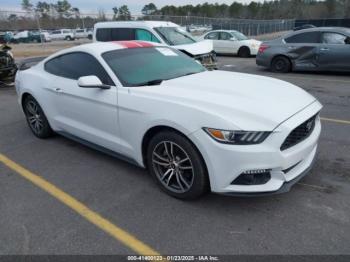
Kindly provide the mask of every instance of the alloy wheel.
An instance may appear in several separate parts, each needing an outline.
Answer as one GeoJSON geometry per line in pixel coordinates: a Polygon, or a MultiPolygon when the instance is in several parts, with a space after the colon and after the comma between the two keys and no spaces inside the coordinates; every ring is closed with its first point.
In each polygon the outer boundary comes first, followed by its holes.
{"type": "Polygon", "coordinates": [[[154,149],[152,155],[152,160],[153,168],[156,174],[158,179],[163,185],[167,189],[173,192],[178,193],[184,193],[191,189],[194,179],[194,170],[193,165],[189,156],[183,148],[177,144],[173,142],[169,141],[161,141],[154,149]]]}
{"type": "Polygon", "coordinates": [[[28,102],[26,105],[27,118],[30,126],[32,129],[36,134],[40,134],[43,130],[44,126],[44,122],[42,114],[37,104],[33,101],[28,101],[28,102]]]}
{"type": "Polygon", "coordinates": [[[286,64],[284,60],[278,60],[275,65],[276,70],[278,71],[282,71],[286,66],[286,64]]]}

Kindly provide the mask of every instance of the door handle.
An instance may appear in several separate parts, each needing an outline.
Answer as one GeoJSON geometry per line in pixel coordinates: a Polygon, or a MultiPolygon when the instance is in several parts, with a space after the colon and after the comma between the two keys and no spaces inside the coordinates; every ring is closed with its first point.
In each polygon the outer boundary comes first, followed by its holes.
{"type": "Polygon", "coordinates": [[[324,51],[329,51],[331,49],[327,48],[322,48],[319,50],[324,51]]]}
{"type": "Polygon", "coordinates": [[[54,88],[54,91],[57,93],[61,93],[64,91],[60,88],[54,88]]]}

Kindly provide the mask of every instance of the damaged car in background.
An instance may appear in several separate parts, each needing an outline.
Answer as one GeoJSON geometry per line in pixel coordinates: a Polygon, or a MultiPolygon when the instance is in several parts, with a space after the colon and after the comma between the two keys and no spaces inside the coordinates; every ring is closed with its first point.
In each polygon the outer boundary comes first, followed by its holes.
{"type": "Polygon", "coordinates": [[[11,51],[11,47],[5,44],[1,44],[3,45],[0,45],[0,86],[4,86],[11,85],[13,84],[15,75],[17,70],[17,66],[15,62],[14,57],[11,51]]]}
{"type": "Polygon", "coordinates": [[[338,27],[325,27],[321,28],[314,28],[301,30],[297,31],[275,40],[263,43],[260,47],[256,59],[257,65],[268,68],[275,72],[284,73],[292,71],[337,71],[341,72],[350,71],[350,29],[338,27]]]}
{"type": "Polygon", "coordinates": [[[93,39],[96,42],[119,41],[124,41],[135,40],[159,43],[173,47],[179,50],[198,61],[208,69],[210,70],[217,69],[217,65],[216,54],[214,50],[212,41],[208,40],[199,42],[195,39],[185,30],[178,25],[172,22],[154,21],[124,21],[120,22],[105,22],[95,23],[93,39]]]}

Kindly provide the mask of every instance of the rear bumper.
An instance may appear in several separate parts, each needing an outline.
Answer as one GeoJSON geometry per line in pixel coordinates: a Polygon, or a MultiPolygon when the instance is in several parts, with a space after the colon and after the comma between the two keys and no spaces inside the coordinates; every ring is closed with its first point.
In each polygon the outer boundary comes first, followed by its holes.
{"type": "Polygon", "coordinates": [[[270,68],[271,63],[271,59],[265,55],[263,54],[257,53],[256,58],[256,63],[258,66],[262,66],[265,67],[270,68]]]}

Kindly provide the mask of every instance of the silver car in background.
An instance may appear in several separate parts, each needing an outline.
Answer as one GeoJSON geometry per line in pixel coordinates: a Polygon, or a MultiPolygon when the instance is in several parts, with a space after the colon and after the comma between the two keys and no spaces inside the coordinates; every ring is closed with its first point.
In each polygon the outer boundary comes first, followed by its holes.
{"type": "Polygon", "coordinates": [[[350,29],[346,28],[326,27],[314,28],[297,31],[278,39],[263,43],[260,47],[256,59],[257,65],[268,68],[275,72],[286,73],[292,71],[350,71],[350,29]]]}

